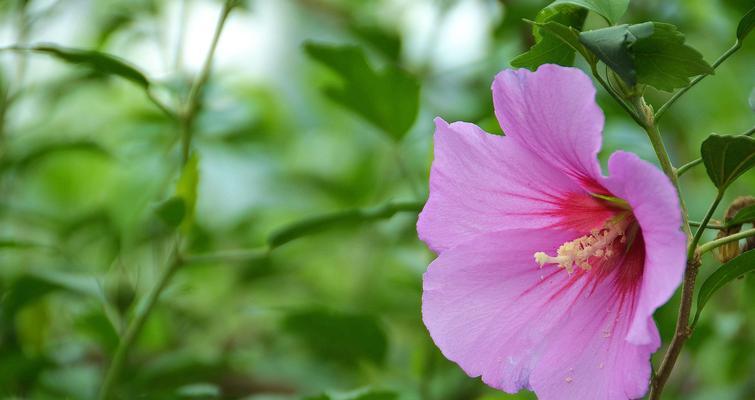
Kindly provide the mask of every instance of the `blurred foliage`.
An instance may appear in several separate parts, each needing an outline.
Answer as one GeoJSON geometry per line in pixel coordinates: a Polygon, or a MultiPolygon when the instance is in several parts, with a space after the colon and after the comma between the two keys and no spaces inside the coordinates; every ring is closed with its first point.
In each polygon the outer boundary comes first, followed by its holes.
{"type": "MultiPolygon", "coordinates": [[[[493,76],[529,48],[546,45],[555,38],[523,21],[550,22],[537,14],[549,2],[526,0],[249,0],[233,12],[221,39],[213,69],[200,100],[190,164],[182,168],[176,114],[201,66],[221,4],[219,0],[10,0],[0,2],[0,283],[0,398],[95,399],[120,337],[169,262],[178,235],[188,261],[166,287],[129,354],[117,393],[119,399],[392,399],[469,400],[534,399],[533,394],[504,395],[467,376],[434,347],[420,319],[421,275],[433,256],[415,236],[416,206],[427,194],[433,116],[476,123],[498,134],[489,90],[493,76]]],[[[751,399],[755,397],[755,279],[751,273],[724,286],[711,296],[664,395],[669,399],[751,399]]],[[[735,134],[749,130],[755,120],[748,102],[755,85],[753,39],[748,37],[739,51],[670,108],[660,126],[675,166],[700,158],[700,144],[710,133],[735,134]]],[[[588,8],[592,1],[560,1],[566,8],[589,5],[576,22],[552,21],[593,30],[607,28],[606,19],[631,25],[651,20],[674,25],[709,65],[736,41],[738,23],[753,4],[749,0],[687,1],[635,0],[622,17],[623,0],[608,9],[588,8]]],[[[607,115],[602,160],[618,148],[655,162],[655,156],[641,131],[600,87],[597,100],[607,115]]],[[[701,164],[681,177],[692,219],[699,220],[716,192],[701,164]]],[[[677,297],[655,314],[665,344],[673,333],[677,297]]],[[[750,171],[732,182],[722,205],[755,188],[755,177],[750,171]]],[[[671,94],[649,87],[645,97],[658,108],[671,94]]],[[[700,283],[719,265],[706,254],[700,283]]],[[[739,28],[740,39],[752,28],[752,18],[739,28]]],[[[590,65],[577,55],[576,66],[588,70],[590,65]]]]}

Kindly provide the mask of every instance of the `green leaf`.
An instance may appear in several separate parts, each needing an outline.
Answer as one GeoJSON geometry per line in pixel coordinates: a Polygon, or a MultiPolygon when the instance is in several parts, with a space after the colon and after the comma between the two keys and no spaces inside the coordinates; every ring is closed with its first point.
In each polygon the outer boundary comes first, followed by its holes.
{"type": "Polygon", "coordinates": [[[388,31],[377,26],[368,25],[364,25],[353,22],[348,25],[349,31],[389,60],[396,63],[400,58],[401,52],[401,42],[400,38],[396,32],[388,31]]]}
{"type": "Polygon", "coordinates": [[[585,9],[567,5],[555,7],[546,7],[538,13],[533,30],[536,42],[528,51],[518,56],[510,62],[513,67],[535,70],[542,64],[551,63],[566,66],[573,66],[575,49],[569,45],[569,41],[565,41],[557,35],[553,35],[553,30],[558,28],[544,29],[540,27],[549,23],[554,23],[579,30],[583,26],[587,13],[585,9]]]}
{"type": "Polygon", "coordinates": [[[198,156],[194,152],[184,166],[176,187],[175,197],[183,200],[184,210],[184,214],[182,218],[182,222],[185,230],[192,223],[195,211],[199,178],[198,156]]]}
{"type": "Polygon", "coordinates": [[[12,316],[28,304],[32,303],[50,293],[56,291],[61,290],[80,295],[101,298],[101,293],[97,280],[93,277],[52,270],[40,270],[27,272],[15,280],[2,299],[2,312],[7,317],[12,316]]]}
{"type": "Polygon", "coordinates": [[[101,74],[118,76],[128,80],[146,89],[151,85],[146,76],[133,66],[126,61],[111,55],[97,51],[71,48],[67,48],[50,44],[48,45],[40,45],[28,48],[20,49],[50,55],[68,63],[81,65],[101,74]]]}
{"type": "Polygon", "coordinates": [[[755,139],[744,135],[730,136],[725,136],[712,134],[701,144],[701,155],[709,177],[719,190],[724,190],[737,178],[749,169],[755,166],[755,139]]]}
{"type": "Polygon", "coordinates": [[[47,245],[31,241],[19,240],[18,239],[0,238],[0,249],[14,249],[21,250],[25,249],[44,248],[49,248],[49,246],[47,245]]]}
{"type": "Polygon", "coordinates": [[[755,26],[755,7],[747,12],[740,21],[737,28],[736,34],[738,42],[742,42],[746,36],[750,35],[749,34],[755,26]]]}
{"type": "Polygon", "coordinates": [[[696,49],[684,44],[685,40],[684,36],[674,25],[663,23],[654,22],[654,34],[649,38],[638,40],[633,49],[636,63],[638,82],[650,85],[661,90],[669,91],[686,86],[690,83],[689,78],[694,76],[714,73],[713,69],[696,49]]]}
{"type": "Polygon", "coordinates": [[[579,31],[569,26],[554,21],[550,21],[545,23],[532,22],[540,28],[540,31],[550,35],[559,40],[574,50],[579,52],[592,66],[596,61],[596,57],[588,50],[583,46],[579,39],[579,31]]]}
{"type": "Polygon", "coordinates": [[[375,318],[368,315],[337,312],[320,309],[309,309],[292,313],[286,316],[283,322],[284,330],[296,337],[317,357],[350,367],[358,365],[361,361],[369,361],[376,364],[381,364],[387,352],[388,341],[385,331],[375,318]]]}
{"type": "Polygon", "coordinates": [[[279,229],[274,232],[269,236],[268,241],[269,246],[273,248],[277,247],[304,236],[310,235],[338,227],[348,226],[363,222],[382,219],[390,218],[398,212],[406,211],[411,212],[419,212],[423,205],[419,203],[407,202],[398,202],[396,203],[389,203],[372,208],[358,208],[315,216],[294,222],[279,229]]]}
{"type": "Polygon", "coordinates": [[[16,155],[10,154],[0,160],[0,171],[9,168],[14,168],[22,170],[32,165],[50,155],[62,152],[85,152],[90,153],[107,158],[112,158],[110,151],[98,143],[88,140],[78,140],[69,142],[49,143],[43,144],[24,153],[16,155]]]}
{"type": "Polygon", "coordinates": [[[708,277],[702,285],[698,294],[696,313],[693,322],[694,325],[697,321],[703,308],[715,292],[729,282],[747,273],[755,270],[755,249],[743,253],[722,265],[712,274],[708,277]]]}
{"type": "Polygon", "coordinates": [[[755,205],[751,205],[743,208],[738,211],[731,219],[725,221],[725,225],[728,226],[740,225],[746,223],[755,222],[755,205]]]}
{"type": "Polygon", "coordinates": [[[558,0],[551,4],[553,5],[562,4],[570,4],[585,8],[598,14],[604,17],[612,24],[614,23],[623,16],[627,9],[629,4],[629,0],[558,0]]]}
{"type": "Polygon", "coordinates": [[[186,202],[183,197],[171,197],[158,205],[155,212],[161,221],[171,228],[177,228],[182,222],[187,213],[186,202]]]}
{"type": "Polygon", "coordinates": [[[313,43],[306,43],[304,49],[310,57],[326,66],[336,73],[342,81],[341,87],[330,86],[324,89],[325,94],[335,102],[357,114],[381,130],[397,142],[406,134],[415,121],[419,108],[419,83],[413,76],[392,64],[380,71],[376,70],[368,63],[364,53],[359,47],[350,45],[338,46],[313,43]]]}
{"type": "Polygon", "coordinates": [[[713,68],[705,61],[697,50],[684,44],[684,35],[671,24],[655,22],[647,22],[633,25],[623,25],[584,32],[580,33],[580,41],[602,61],[620,76],[628,85],[633,86],[639,83],[650,85],[660,90],[671,91],[689,84],[689,78],[697,75],[713,73],[713,68]]]}
{"type": "Polygon", "coordinates": [[[614,71],[626,82],[632,86],[636,84],[637,79],[634,60],[634,56],[630,49],[639,39],[650,37],[654,31],[653,22],[647,22],[642,24],[632,25],[626,24],[612,27],[588,31],[580,33],[579,38],[582,44],[586,47],[610,68],[614,71]]]}

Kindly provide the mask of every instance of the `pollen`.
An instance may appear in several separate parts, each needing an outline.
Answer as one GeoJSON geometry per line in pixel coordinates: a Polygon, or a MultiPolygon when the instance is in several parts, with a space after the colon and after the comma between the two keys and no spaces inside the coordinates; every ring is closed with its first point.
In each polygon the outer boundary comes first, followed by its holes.
{"type": "Polygon", "coordinates": [[[564,243],[558,248],[555,257],[541,251],[534,254],[534,260],[542,267],[548,264],[554,264],[558,267],[566,270],[568,274],[572,274],[577,267],[588,272],[592,267],[591,261],[611,258],[614,254],[613,244],[617,241],[621,243],[626,243],[626,230],[629,224],[628,217],[622,215],[608,221],[602,229],[596,229],[591,232],[572,241],[564,243]]]}

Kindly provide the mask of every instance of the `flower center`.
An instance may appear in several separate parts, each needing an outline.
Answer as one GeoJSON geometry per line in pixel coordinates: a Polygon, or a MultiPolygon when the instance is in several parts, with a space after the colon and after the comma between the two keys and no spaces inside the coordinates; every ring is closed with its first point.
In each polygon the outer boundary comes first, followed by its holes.
{"type": "Polygon", "coordinates": [[[556,256],[551,256],[543,252],[537,252],[533,255],[537,263],[542,267],[547,264],[555,264],[560,268],[565,268],[568,274],[572,274],[575,268],[578,267],[586,271],[590,270],[592,266],[590,261],[607,260],[614,255],[614,242],[626,243],[627,237],[626,231],[631,221],[627,214],[621,214],[607,222],[602,229],[596,229],[591,232],[572,241],[564,243],[558,248],[556,256]]]}

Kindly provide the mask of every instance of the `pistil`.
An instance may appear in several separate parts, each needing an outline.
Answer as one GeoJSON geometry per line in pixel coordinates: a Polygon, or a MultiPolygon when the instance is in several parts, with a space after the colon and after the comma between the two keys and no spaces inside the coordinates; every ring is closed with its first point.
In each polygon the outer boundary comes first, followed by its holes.
{"type": "Polygon", "coordinates": [[[617,240],[621,243],[626,243],[626,230],[629,224],[629,219],[626,214],[622,214],[608,221],[602,229],[597,229],[572,241],[564,243],[558,248],[556,256],[551,256],[543,252],[536,252],[533,257],[541,267],[548,264],[556,264],[558,268],[563,268],[571,275],[577,267],[587,271],[592,267],[591,260],[608,259],[614,255],[613,245],[617,240]]]}

